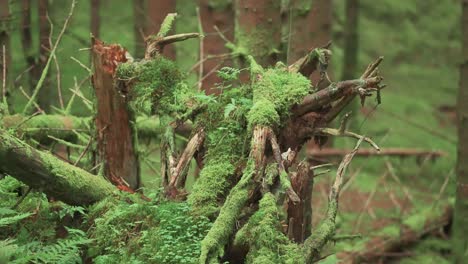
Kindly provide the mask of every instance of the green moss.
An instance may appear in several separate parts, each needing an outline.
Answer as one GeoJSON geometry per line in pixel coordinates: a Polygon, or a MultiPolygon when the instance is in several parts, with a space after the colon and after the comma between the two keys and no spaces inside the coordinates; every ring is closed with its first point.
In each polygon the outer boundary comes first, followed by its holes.
{"type": "Polygon", "coordinates": [[[124,63],[119,65],[117,69],[117,78],[130,82],[132,87],[129,92],[130,104],[131,108],[137,112],[141,112],[147,114],[154,114],[165,115],[177,112],[182,113],[186,111],[186,104],[193,94],[187,85],[182,81],[183,76],[175,64],[175,63],[160,56],[152,60],[135,63],[124,63]]]}
{"type": "Polygon", "coordinates": [[[241,179],[231,191],[222,207],[219,215],[206,236],[203,240],[201,246],[201,251],[199,263],[203,264],[210,260],[215,260],[224,254],[224,246],[227,244],[230,237],[235,231],[236,222],[249,196],[249,192],[253,187],[251,181],[254,171],[254,161],[249,160],[241,179]]]}
{"type": "Polygon", "coordinates": [[[205,147],[207,151],[205,158],[205,165],[200,174],[199,179],[195,182],[192,192],[188,197],[188,201],[192,206],[196,215],[203,215],[212,218],[218,213],[219,208],[228,192],[229,188],[233,183],[233,178],[236,168],[243,160],[248,150],[246,145],[248,145],[245,116],[251,104],[251,100],[247,98],[246,90],[244,87],[227,90],[214,101],[209,103],[205,112],[196,119],[196,125],[204,127],[207,135],[205,141],[205,147]],[[229,105],[232,109],[227,116],[225,110],[229,105]]]}
{"type": "MultiPolygon", "coordinates": [[[[301,101],[303,97],[309,93],[311,84],[309,80],[300,74],[288,72],[284,65],[278,64],[276,67],[262,71],[259,78],[252,83],[254,105],[248,115],[249,125],[252,127],[256,125],[277,126],[280,124],[280,119],[287,117],[291,106],[301,101]]],[[[251,67],[256,67],[254,62],[252,60],[251,67]]]]}
{"type": "Polygon", "coordinates": [[[251,109],[248,115],[248,121],[251,126],[259,125],[266,126],[274,126],[278,125],[280,121],[280,117],[275,109],[275,105],[271,101],[265,100],[257,101],[251,109]]]}
{"type": "Polygon", "coordinates": [[[278,209],[274,195],[270,193],[266,193],[259,203],[259,210],[250,218],[248,222],[237,234],[235,239],[235,243],[247,244],[249,247],[249,252],[246,259],[246,263],[304,263],[304,260],[297,244],[292,243],[281,231],[280,217],[281,213],[278,209]]]}
{"type": "Polygon", "coordinates": [[[175,20],[177,15],[176,13],[169,13],[165,18],[162,23],[160,27],[160,29],[157,35],[157,37],[165,37],[169,32],[170,31],[175,20]]]}
{"type": "Polygon", "coordinates": [[[234,174],[235,167],[228,161],[222,161],[218,162],[210,159],[210,162],[206,164],[200,174],[199,178],[193,187],[192,194],[188,198],[188,203],[193,207],[195,214],[200,215],[211,216],[216,215],[219,210],[219,203],[218,199],[226,192],[229,183],[228,178],[234,174]]]}
{"type": "Polygon", "coordinates": [[[93,175],[85,171],[59,159],[48,152],[38,151],[33,148],[22,141],[10,135],[6,132],[0,130],[0,168],[5,172],[9,173],[16,178],[35,188],[41,188],[45,193],[70,204],[77,204],[81,205],[93,203],[113,194],[115,187],[104,179],[93,175]],[[17,162],[22,158],[32,161],[36,159],[37,163],[33,168],[37,171],[33,176],[29,171],[20,168],[19,165],[11,166],[13,164],[22,164],[17,162]]]}

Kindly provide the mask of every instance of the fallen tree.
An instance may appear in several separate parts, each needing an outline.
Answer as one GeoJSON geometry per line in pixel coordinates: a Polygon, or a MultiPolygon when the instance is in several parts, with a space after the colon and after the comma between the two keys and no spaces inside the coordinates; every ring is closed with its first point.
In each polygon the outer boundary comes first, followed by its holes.
{"type": "MultiPolygon", "coordinates": [[[[260,65],[248,50],[233,46],[234,52],[247,62],[250,75],[249,82],[238,83],[240,70],[228,68],[219,71],[225,85],[217,98],[191,90],[176,65],[160,55],[167,44],[199,36],[195,33],[167,36],[176,14],[169,14],[157,35],[148,37],[145,58],[139,61],[123,60],[121,51],[108,57],[103,65],[113,68],[105,80],[126,99],[117,103],[126,111],[158,117],[165,131],[161,136],[161,181],[166,199],[187,201],[193,215],[212,221],[211,227],[201,242],[199,263],[213,263],[225,258],[240,258],[252,263],[264,262],[269,263],[289,262],[296,263],[311,262],[319,258],[322,247],[333,238],[336,228],[335,222],[341,186],[346,168],[362,142],[366,142],[378,150],[378,146],[369,138],[347,131],[345,118],[338,129],[327,127],[354,97],[359,96],[361,101],[375,93],[380,97],[382,77],[377,73],[382,57],[371,63],[359,79],[334,82],[321,90],[310,83],[309,75],[318,69],[322,78],[328,78],[326,71],[331,53],[328,47],[314,49],[292,65],[287,66],[279,62],[274,66],[260,65]],[[304,186],[294,181],[314,174],[302,168],[308,164],[299,165],[296,156],[309,138],[339,136],[356,138],[358,142],[355,149],[345,157],[338,170],[335,182],[330,191],[327,217],[309,236],[311,208],[304,203],[310,195],[312,184],[304,186]],[[180,151],[175,143],[175,131],[188,122],[194,124],[187,145],[180,151]],[[190,194],[184,189],[191,158],[196,160],[201,170],[190,194]],[[282,204],[298,207],[288,211],[285,219],[278,213],[282,204]],[[237,246],[249,249],[232,256],[226,254],[237,246]],[[290,240],[281,226],[283,220],[288,227],[290,240]],[[305,242],[302,246],[295,242],[305,242]]],[[[36,150],[2,130],[0,149],[0,170],[56,198],[72,204],[89,204],[109,196],[114,189],[108,182],[43,152],[36,150]]],[[[106,139],[99,134],[107,128],[105,123],[96,134],[105,149],[106,139]]],[[[121,155],[106,149],[103,161],[112,164],[110,154],[121,155]]],[[[133,133],[126,133],[124,144],[130,144],[133,133]]],[[[109,177],[114,184],[119,185],[120,181],[112,181],[113,176],[125,179],[125,175],[120,174],[109,177]]],[[[113,46],[100,43],[102,50],[113,50],[113,46]]],[[[125,116],[126,127],[133,118],[125,116]]],[[[31,122],[34,116],[18,126],[31,122]]],[[[120,121],[112,117],[107,122],[120,121]]],[[[112,143],[118,146],[118,137],[112,143]]]]}
{"type": "Polygon", "coordinates": [[[22,141],[11,135],[6,130],[0,130],[0,172],[11,175],[21,181],[33,188],[40,190],[54,198],[73,205],[86,205],[94,203],[111,195],[115,189],[114,186],[101,177],[93,175],[73,165],[61,160],[49,153],[37,150],[22,141]]]}

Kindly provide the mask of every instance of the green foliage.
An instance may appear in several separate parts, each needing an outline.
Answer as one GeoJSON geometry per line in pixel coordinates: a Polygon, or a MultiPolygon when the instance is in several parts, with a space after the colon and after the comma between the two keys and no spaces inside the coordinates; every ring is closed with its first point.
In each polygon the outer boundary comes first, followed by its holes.
{"type": "Polygon", "coordinates": [[[55,207],[51,205],[43,194],[34,192],[30,193],[16,209],[10,209],[17,202],[18,196],[17,191],[24,187],[22,183],[11,177],[6,177],[0,181],[0,263],[81,263],[81,256],[83,252],[83,247],[91,242],[83,231],[64,226],[68,237],[61,239],[56,239],[58,227],[64,225],[60,223],[62,219],[63,212],[84,212],[78,208],[65,205],[61,205],[61,209],[57,211],[55,207]]]}
{"type": "Polygon", "coordinates": [[[95,263],[195,263],[200,253],[200,241],[205,235],[210,226],[208,218],[192,216],[190,207],[185,203],[168,202],[164,201],[157,203],[143,202],[130,195],[119,200],[109,199],[98,203],[91,209],[88,222],[92,225],[88,233],[95,241],[89,250],[89,254],[94,258],[95,263]]]}

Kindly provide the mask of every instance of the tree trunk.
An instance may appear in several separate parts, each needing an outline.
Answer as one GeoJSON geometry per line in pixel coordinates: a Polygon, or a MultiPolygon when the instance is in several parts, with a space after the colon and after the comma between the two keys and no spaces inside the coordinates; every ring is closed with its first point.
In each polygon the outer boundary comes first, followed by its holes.
{"type": "Polygon", "coordinates": [[[358,48],[358,27],[359,5],[359,0],[346,0],[346,20],[344,32],[344,58],[342,78],[343,80],[357,78],[358,48]]]}
{"type": "Polygon", "coordinates": [[[90,1],[91,17],[90,26],[92,35],[97,38],[101,37],[100,36],[100,16],[99,12],[100,8],[100,0],[92,0],[90,1]]]}
{"type": "Polygon", "coordinates": [[[11,19],[9,5],[9,0],[0,0],[0,67],[0,88],[0,104],[3,100],[7,101],[8,94],[7,90],[9,86],[10,81],[9,76],[11,61],[10,36],[10,29],[11,25],[10,21],[11,19]]]}
{"type": "MultiPolygon", "coordinates": [[[[159,32],[162,23],[167,14],[176,12],[176,1],[160,0],[148,0],[149,22],[147,35],[156,34],[159,32]]],[[[176,56],[176,51],[174,45],[167,45],[164,49],[162,54],[166,57],[170,59],[175,60],[176,56]]]]}
{"type": "Polygon", "coordinates": [[[121,187],[128,187],[134,190],[138,188],[140,184],[139,171],[139,164],[135,147],[134,142],[133,128],[131,124],[134,120],[129,111],[124,97],[119,94],[114,78],[115,71],[118,64],[126,61],[124,49],[117,45],[106,45],[101,41],[93,39],[92,58],[94,69],[92,80],[96,95],[97,106],[96,125],[98,157],[98,163],[103,161],[104,169],[104,174],[115,184],[121,187]]]}
{"type": "Polygon", "coordinates": [[[466,103],[468,99],[468,0],[462,0],[462,63],[460,69],[460,84],[458,97],[458,110],[457,114],[458,120],[458,134],[459,140],[458,147],[457,170],[457,177],[456,200],[453,227],[453,250],[455,259],[454,263],[465,263],[468,256],[468,175],[468,163],[466,162],[468,158],[468,104],[466,103]]]}
{"type": "MultiPolygon", "coordinates": [[[[310,50],[313,48],[320,48],[327,44],[332,39],[332,22],[333,18],[332,13],[333,0],[291,0],[290,9],[286,11],[288,13],[286,22],[290,27],[289,36],[288,34],[287,61],[289,65],[299,59],[310,50]]],[[[318,81],[320,76],[318,71],[312,74],[311,79],[315,85],[318,81]]]]}
{"type": "MultiPolygon", "coordinates": [[[[234,14],[231,0],[214,1],[212,0],[199,0],[200,13],[202,26],[205,36],[203,40],[203,52],[204,58],[200,58],[201,61],[208,56],[224,54],[230,51],[225,45],[226,45],[225,41],[220,37],[214,28],[215,25],[229,41],[233,41],[234,35],[234,14]]],[[[223,63],[226,58],[218,58],[216,59],[209,59],[203,62],[203,76],[207,76],[202,82],[203,89],[209,94],[219,92],[213,88],[215,88],[215,84],[220,82],[220,78],[212,72],[216,67],[220,68],[229,64],[223,63]]]]}
{"type": "Polygon", "coordinates": [[[281,18],[280,14],[281,10],[281,1],[275,0],[236,0],[235,34],[235,38],[238,48],[242,50],[248,54],[253,56],[258,63],[263,66],[273,65],[277,61],[281,36],[281,18]]]}
{"type": "Polygon", "coordinates": [[[28,75],[29,79],[29,84],[31,90],[35,87],[34,83],[34,79],[35,73],[37,67],[33,49],[32,48],[32,43],[31,20],[31,0],[22,0],[22,4],[21,27],[21,41],[23,50],[23,54],[27,64],[27,67],[30,71],[28,75]]]}
{"type": "Polygon", "coordinates": [[[42,191],[50,196],[72,205],[85,205],[93,203],[110,196],[116,189],[108,182],[102,178],[91,174],[81,169],[59,159],[47,152],[39,151],[28,145],[22,141],[12,136],[6,130],[0,130],[0,172],[6,173],[32,187],[42,191]]]}
{"type": "MultiPolygon", "coordinates": [[[[33,70],[34,85],[39,80],[47,62],[49,54],[51,50],[51,43],[50,38],[51,28],[50,23],[48,19],[48,0],[38,0],[39,31],[39,62],[37,66],[33,70]]],[[[37,100],[38,104],[44,112],[49,112],[51,103],[51,96],[49,87],[50,85],[50,78],[46,76],[43,87],[39,92],[37,96],[37,100]]]]}
{"type": "MultiPolygon", "coordinates": [[[[134,0],[133,3],[134,25],[135,52],[134,55],[137,58],[144,58],[146,44],[145,43],[146,22],[145,9],[145,0],[134,0]]],[[[149,0],[150,3],[153,0],[149,0]]]]}

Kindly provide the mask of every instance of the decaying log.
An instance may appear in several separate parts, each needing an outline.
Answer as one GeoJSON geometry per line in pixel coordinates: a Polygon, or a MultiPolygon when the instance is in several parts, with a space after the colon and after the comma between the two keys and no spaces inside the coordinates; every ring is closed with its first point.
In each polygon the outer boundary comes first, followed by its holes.
{"type": "Polygon", "coordinates": [[[106,45],[102,42],[93,38],[92,42],[92,59],[94,67],[94,73],[92,77],[92,81],[96,95],[97,101],[96,127],[97,137],[97,164],[102,162],[104,166],[104,174],[116,185],[129,187],[134,190],[140,186],[139,164],[136,150],[134,144],[134,131],[131,123],[135,121],[134,120],[123,97],[119,94],[114,77],[115,72],[118,64],[127,61],[124,49],[117,45],[106,45]]]}
{"type": "Polygon", "coordinates": [[[416,213],[404,219],[402,223],[392,224],[374,233],[360,241],[354,246],[355,250],[345,252],[341,252],[337,255],[339,259],[339,263],[375,263],[379,259],[386,256],[389,253],[397,251],[402,248],[418,241],[425,235],[444,227],[450,224],[452,218],[453,206],[453,201],[449,201],[448,204],[440,204],[416,213]]]}
{"type": "Polygon", "coordinates": [[[84,205],[91,204],[111,195],[117,189],[101,177],[93,175],[88,172],[61,160],[47,152],[39,151],[13,136],[4,130],[0,130],[0,173],[8,174],[35,189],[40,190],[50,196],[72,205],[84,205]]]}

